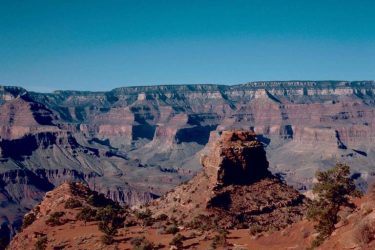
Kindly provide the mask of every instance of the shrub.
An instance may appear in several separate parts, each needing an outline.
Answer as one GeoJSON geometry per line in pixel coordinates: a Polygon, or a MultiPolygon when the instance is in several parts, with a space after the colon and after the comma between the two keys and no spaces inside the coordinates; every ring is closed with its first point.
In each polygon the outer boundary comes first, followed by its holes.
{"type": "Polygon", "coordinates": [[[72,209],[80,207],[82,207],[82,203],[78,200],[73,198],[69,198],[65,203],[64,207],[66,208],[64,209],[72,209]]]}
{"type": "Polygon", "coordinates": [[[24,229],[28,227],[30,225],[36,220],[36,215],[32,212],[27,214],[26,214],[23,219],[22,225],[22,229],[24,229]]]}
{"type": "Polygon", "coordinates": [[[47,243],[48,241],[47,236],[42,236],[38,238],[36,243],[35,244],[35,250],[45,250],[47,247],[47,243]]]}
{"type": "Polygon", "coordinates": [[[105,234],[100,237],[102,238],[100,238],[102,243],[106,245],[111,245],[114,241],[114,239],[112,235],[109,235],[105,234]]]}
{"type": "Polygon", "coordinates": [[[152,217],[152,213],[150,209],[146,209],[145,211],[138,211],[140,210],[135,211],[135,215],[138,219],[143,220],[147,218],[148,218],[152,217]]]}
{"type": "Polygon", "coordinates": [[[155,248],[154,244],[150,242],[144,237],[135,237],[137,238],[133,238],[130,242],[133,247],[133,250],[154,250],[155,248]]]}
{"type": "Polygon", "coordinates": [[[135,215],[137,219],[142,220],[144,226],[151,226],[153,224],[154,220],[152,217],[152,213],[151,210],[147,209],[144,211],[135,211],[135,215]]]}
{"type": "Polygon", "coordinates": [[[220,229],[217,235],[215,235],[212,241],[211,246],[212,248],[216,249],[218,247],[225,247],[227,244],[227,239],[228,231],[224,230],[225,229],[220,229]]]}
{"type": "Polygon", "coordinates": [[[117,233],[118,228],[120,228],[124,226],[124,218],[117,216],[119,215],[118,210],[115,209],[111,206],[107,206],[107,207],[99,209],[96,215],[96,219],[100,220],[99,224],[98,225],[99,230],[103,232],[105,234],[102,238],[102,242],[108,245],[113,243],[113,238],[117,233]]]}
{"type": "Polygon", "coordinates": [[[183,235],[179,234],[175,235],[174,237],[169,244],[170,246],[174,246],[178,249],[182,249],[183,247],[183,242],[185,239],[185,237],[183,235]]]}
{"type": "Polygon", "coordinates": [[[87,206],[84,206],[81,211],[76,215],[76,219],[84,221],[86,225],[86,222],[93,221],[95,219],[96,215],[96,210],[91,208],[87,206]]]}
{"type": "Polygon", "coordinates": [[[309,203],[307,215],[308,219],[312,220],[316,222],[315,229],[318,233],[318,235],[312,244],[313,248],[318,246],[332,233],[335,228],[335,224],[340,220],[338,213],[340,211],[340,207],[355,207],[350,201],[350,196],[360,196],[360,194],[357,190],[353,180],[350,177],[350,169],[347,165],[338,163],[334,168],[322,172],[318,171],[316,175],[318,182],[313,185],[313,192],[317,198],[309,203]]]}
{"type": "Polygon", "coordinates": [[[165,233],[168,234],[175,234],[179,232],[179,231],[178,227],[174,224],[169,226],[165,229],[165,233]]]}
{"type": "Polygon", "coordinates": [[[46,220],[46,224],[50,226],[56,226],[64,224],[64,223],[65,222],[61,221],[61,217],[66,213],[60,211],[59,212],[55,212],[51,214],[50,215],[48,219],[46,220]]]}
{"type": "Polygon", "coordinates": [[[89,204],[95,207],[101,207],[112,206],[112,207],[117,209],[121,209],[121,207],[118,203],[113,201],[113,200],[106,198],[104,194],[96,192],[97,191],[92,191],[92,193],[88,196],[87,200],[88,204],[89,204]]]}
{"type": "Polygon", "coordinates": [[[198,229],[203,231],[208,230],[212,228],[214,223],[213,224],[212,218],[209,217],[205,215],[201,214],[191,219],[193,220],[189,222],[188,225],[190,227],[193,229],[198,229]]]}
{"type": "Polygon", "coordinates": [[[168,216],[165,214],[160,214],[156,219],[156,220],[161,221],[167,221],[168,220],[168,216]]]}
{"type": "Polygon", "coordinates": [[[255,235],[262,232],[263,231],[261,226],[260,228],[260,226],[256,224],[253,224],[249,226],[249,233],[254,236],[255,235]]]}
{"type": "Polygon", "coordinates": [[[365,220],[367,221],[361,221],[357,226],[355,229],[354,234],[354,238],[357,243],[362,244],[367,244],[373,240],[375,239],[375,227],[374,222],[372,222],[365,220]]]}

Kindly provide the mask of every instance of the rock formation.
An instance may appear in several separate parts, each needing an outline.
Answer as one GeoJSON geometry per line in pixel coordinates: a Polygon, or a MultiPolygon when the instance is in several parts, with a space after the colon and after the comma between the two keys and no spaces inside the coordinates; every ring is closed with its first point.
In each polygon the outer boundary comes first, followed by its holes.
{"type": "Polygon", "coordinates": [[[268,171],[268,163],[263,146],[256,138],[255,134],[250,131],[233,130],[235,131],[224,131],[218,140],[210,143],[208,155],[202,156],[203,171],[189,182],[178,187],[173,191],[153,202],[149,208],[156,214],[164,213],[188,224],[196,218],[203,215],[209,217],[215,218],[221,226],[230,228],[256,226],[261,230],[266,230],[272,227],[281,228],[302,218],[304,205],[304,196],[282,182],[268,171]]]}
{"type": "Polygon", "coordinates": [[[268,162],[266,158],[266,154],[262,144],[255,139],[255,134],[251,132],[241,131],[223,131],[219,141],[215,143],[210,154],[202,157],[201,162],[205,172],[215,180],[218,186],[238,185],[245,184],[250,184],[259,180],[270,176],[271,174],[268,170],[268,162]]]}

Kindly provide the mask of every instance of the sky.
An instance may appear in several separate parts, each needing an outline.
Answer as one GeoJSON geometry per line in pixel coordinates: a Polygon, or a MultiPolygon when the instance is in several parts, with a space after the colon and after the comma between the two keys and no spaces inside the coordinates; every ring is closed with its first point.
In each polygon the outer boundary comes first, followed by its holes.
{"type": "Polygon", "coordinates": [[[55,90],[80,90],[101,91],[123,86],[166,84],[238,84],[251,81],[280,80],[375,80],[375,0],[214,0],[148,0],[121,1],[105,0],[72,1],[64,0],[0,0],[0,84],[21,86],[33,91],[48,92],[55,90]]]}

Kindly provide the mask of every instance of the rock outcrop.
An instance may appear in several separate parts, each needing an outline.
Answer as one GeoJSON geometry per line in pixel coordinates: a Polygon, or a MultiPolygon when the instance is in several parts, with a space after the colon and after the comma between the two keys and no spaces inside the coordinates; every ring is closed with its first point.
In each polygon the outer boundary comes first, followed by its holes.
{"type": "Polygon", "coordinates": [[[262,144],[256,140],[256,135],[250,131],[233,130],[235,131],[224,131],[218,139],[210,143],[208,155],[202,156],[203,171],[189,182],[178,187],[173,191],[153,202],[149,208],[156,214],[164,213],[183,221],[188,224],[196,218],[202,215],[216,219],[216,223],[224,227],[231,228],[257,226],[261,230],[266,230],[270,228],[281,228],[302,218],[304,206],[304,196],[272,175],[268,170],[268,161],[262,144]]]}
{"type": "Polygon", "coordinates": [[[268,170],[268,163],[263,145],[255,139],[255,133],[244,131],[223,131],[220,139],[213,146],[210,154],[202,157],[201,162],[205,172],[212,178],[216,180],[217,186],[224,186],[233,185],[250,184],[264,178],[271,176],[271,174],[268,170]]]}

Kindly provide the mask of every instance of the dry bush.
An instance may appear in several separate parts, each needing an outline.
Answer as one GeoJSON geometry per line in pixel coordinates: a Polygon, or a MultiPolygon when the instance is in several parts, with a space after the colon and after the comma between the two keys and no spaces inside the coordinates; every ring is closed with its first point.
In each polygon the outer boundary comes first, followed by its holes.
{"type": "Polygon", "coordinates": [[[22,225],[22,229],[24,229],[33,223],[36,219],[36,215],[32,212],[27,214],[26,214],[23,219],[22,225]]]}
{"type": "Polygon", "coordinates": [[[49,218],[46,220],[46,224],[50,226],[57,226],[62,225],[66,222],[60,218],[63,216],[64,216],[65,212],[59,211],[57,212],[53,212],[55,213],[50,214],[49,218]]]}
{"type": "Polygon", "coordinates": [[[67,209],[72,209],[80,207],[82,207],[82,203],[78,200],[73,198],[69,198],[65,203],[64,208],[67,209]]]}
{"type": "Polygon", "coordinates": [[[375,222],[373,221],[363,220],[355,227],[353,236],[354,236],[355,241],[359,244],[367,244],[373,240],[375,239],[375,222]]]}

